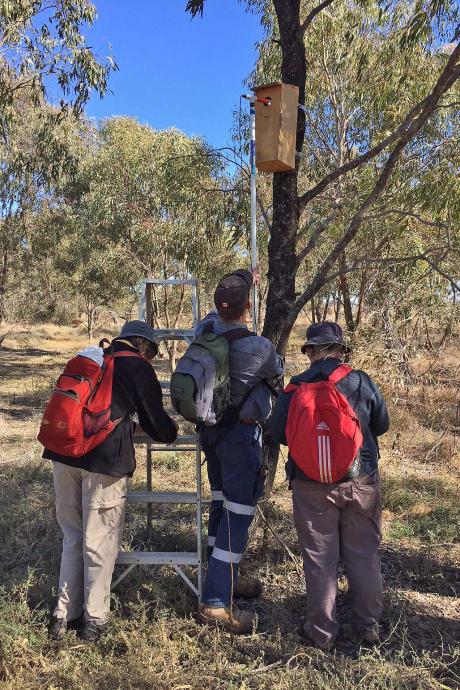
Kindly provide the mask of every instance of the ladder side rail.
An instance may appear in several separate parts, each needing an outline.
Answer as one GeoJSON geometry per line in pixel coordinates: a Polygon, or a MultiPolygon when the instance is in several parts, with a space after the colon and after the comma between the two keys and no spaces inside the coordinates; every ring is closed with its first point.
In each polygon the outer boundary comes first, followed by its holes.
{"type": "MultiPolygon", "coordinates": [[[[147,458],[146,462],[147,484],[147,490],[152,492],[153,488],[152,475],[152,444],[148,443],[147,446],[147,458]]],[[[152,528],[153,508],[151,503],[147,503],[147,527],[150,532],[152,528]]]]}
{"type": "Polygon", "coordinates": [[[146,309],[147,299],[146,301],[147,293],[147,286],[144,280],[141,285],[140,293],[139,308],[139,319],[147,322],[146,309]]]}
{"type": "MultiPolygon", "coordinates": [[[[195,587],[195,586],[187,576],[178,565],[174,564],[173,563],[172,567],[175,571],[182,579],[193,593],[198,597],[201,598],[201,591],[195,587]]],[[[198,573],[200,573],[202,568],[198,564],[198,573]]]]}
{"type": "Polygon", "coordinates": [[[198,280],[196,279],[146,279],[145,282],[147,285],[170,286],[198,286],[198,280]]]}
{"type": "Polygon", "coordinates": [[[198,590],[197,595],[201,601],[202,591],[202,561],[203,557],[202,534],[202,488],[201,465],[201,446],[199,441],[197,441],[196,450],[196,487],[197,493],[196,516],[197,540],[197,547],[198,567],[197,578],[198,590]]]}

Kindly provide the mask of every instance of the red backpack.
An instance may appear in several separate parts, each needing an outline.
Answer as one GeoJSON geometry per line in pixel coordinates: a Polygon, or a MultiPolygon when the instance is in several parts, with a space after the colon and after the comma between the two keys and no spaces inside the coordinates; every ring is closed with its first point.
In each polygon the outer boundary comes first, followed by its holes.
{"type": "Polygon", "coordinates": [[[94,360],[79,354],[68,361],[64,370],[57,381],[56,386],[44,412],[38,439],[46,449],[66,457],[81,457],[100,445],[122,420],[122,418],[111,421],[112,387],[115,359],[121,357],[143,357],[140,353],[127,351],[113,353],[109,351],[104,352],[102,367],[94,360]]]}
{"type": "Polygon", "coordinates": [[[353,371],[348,365],[341,365],[329,375],[328,380],[311,383],[289,384],[285,389],[286,393],[294,392],[290,403],[286,428],[286,436],[290,454],[295,463],[309,478],[322,483],[332,483],[340,481],[351,468],[363,443],[363,438],[358,418],[345,396],[337,390],[336,383],[353,371]]]}

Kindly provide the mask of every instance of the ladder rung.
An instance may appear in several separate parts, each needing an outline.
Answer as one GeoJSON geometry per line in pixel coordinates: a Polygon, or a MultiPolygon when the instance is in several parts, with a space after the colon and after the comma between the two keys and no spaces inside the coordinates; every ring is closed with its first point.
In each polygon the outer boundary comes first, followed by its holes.
{"type": "Polygon", "coordinates": [[[198,285],[198,279],[145,279],[143,284],[150,284],[164,286],[175,286],[179,285],[194,286],[198,285]]]}
{"type": "MultiPolygon", "coordinates": [[[[198,439],[198,434],[194,434],[192,435],[178,436],[175,441],[171,444],[163,444],[160,446],[155,445],[155,450],[169,451],[175,449],[179,446],[192,446],[197,443],[198,439]]],[[[152,444],[156,443],[146,434],[135,434],[133,438],[134,443],[139,444],[152,444]]],[[[193,451],[196,448],[192,448],[193,451]]]]}
{"type": "Polygon", "coordinates": [[[198,500],[196,492],[165,492],[143,491],[129,491],[127,494],[127,499],[129,503],[141,503],[146,504],[150,503],[169,504],[196,504],[198,500]]]}
{"type": "Polygon", "coordinates": [[[168,339],[171,340],[193,340],[195,337],[195,329],[155,329],[155,339],[162,340],[168,339]]]}
{"type": "Polygon", "coordinates": [[[163,552],[141,551],[133,551],[129,552],[120,551],[116,562],[118,565],[141,564],[160,564],[183,565],[199,565],[199,560],[197,553],[189,552],[163,552]]]}

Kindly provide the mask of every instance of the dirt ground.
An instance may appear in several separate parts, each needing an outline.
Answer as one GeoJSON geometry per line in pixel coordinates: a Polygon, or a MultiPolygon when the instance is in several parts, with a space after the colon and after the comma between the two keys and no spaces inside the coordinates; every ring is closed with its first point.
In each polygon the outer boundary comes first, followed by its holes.
{"type": "MultiPolygon", "coordinates": [[[[271,501],[261,506],[267,522],[259,521],[242,568],[265,582],[263,597],[246,606],[257,613],[257,626],[251,635],[240,637],[201,627],[195,620],[195,598],[168,567],[135,568],[113,593],[111,630],[96,647],[85,646],[71,633],[62,644],[47,640],[46,622],[56,589],[61,536],[54,517],[51,464],[41,459],[41,448],[35,439],[43,406],[64,363],[86,340],[82,332],[68,327],[41,326],[15,330],[0,351],[0,689],[177,690],[315,689],[319,690],[460,688],[460,584],[459,507],[458,386],[460,362],[458,342],[450,345],[434,363],[420,357],[413,365],[421,373],[429,366],[429,376],[419,377],[411,387],[397,381],[397,374],[366,353],[357,355],[355,365],[365,366],[381,385],[391,408],[392,428],[383,441],[381,466],[384,521],[382,560],[385,583],[385,602],[381,644],[372,649],[360,647],[349,629],[345,576],[340,579],[339,609],[342,625],[336,649],[330,654],[305,646],[297,631],[305,619],[304,583],[281,458],[271,501]]],[[[123,548],[170,550],[194,550],[193,514],[188,507],[154,507],[152,529],[147,528],[143,506],[128,507],[123,548]]],[[[172,490],[193,489],[194,465],[192,456],[165,453],[154,459],[155,486],[172,490]]],[[[138,468],[132,483],[135,488],[145,487],[145,450],[138,448],[138,468]]],[[[300,331],[293,337],[288,366],[292,372],[303,366],[297,353],[300,331]]]]}

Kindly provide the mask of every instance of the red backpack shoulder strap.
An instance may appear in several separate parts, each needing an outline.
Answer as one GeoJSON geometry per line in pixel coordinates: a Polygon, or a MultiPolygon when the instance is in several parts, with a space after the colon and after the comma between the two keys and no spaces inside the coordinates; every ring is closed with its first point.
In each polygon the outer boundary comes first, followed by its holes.
{"type": "Polygon", "coordinates": [[[284,393],[288,393],[295,392],[298,388],[298,384],[289,383],[284,389],[283,391],[284,393]]]}
{"type": "Polygon", "coordinates": [[[139,352],[124,351],[120,351],[113,354],[114,359],[115,358],[126,357],[135,357],[145,359],[145,357],[139,352]]]}
{"type": "Polygon", "coordinates": [[[335,384],[337,383],[345,377],[352,371],[351,367],[345,364],[341,364],[329,375],[328,380],[335,384]]]}

